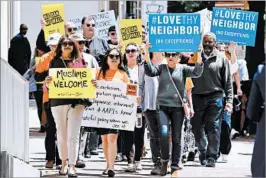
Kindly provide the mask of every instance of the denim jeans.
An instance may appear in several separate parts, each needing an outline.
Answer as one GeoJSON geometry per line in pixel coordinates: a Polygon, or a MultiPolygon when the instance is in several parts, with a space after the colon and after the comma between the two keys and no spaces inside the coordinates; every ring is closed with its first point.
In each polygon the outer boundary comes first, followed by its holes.
{"type": "Polygon", "coordinates": [[[220,138],[221,122],[223,115],[223,94],[221,93],[210,93],[212,94],[204,95],[193,95],[193,102],[195,113],[194,117],[191,120],[192,128],[195,138],[196,144],[201,154],[206,155],[206,158],[213,157],[216,161],[219,150],[220,142],[220,138]]]}
{"type": "Polygon", "coordinates": [[[159,160],[160,160],[161,155],[160,151],[159,134],[159,112],[155,110],[146,110],[144,113],[144,115],[146,119],[148,125],[148,129],[150,133],[150,145],[152,157],[153,162],[155,163],[159,160]]]}
{"type": "Polygon", "coordinates": [[[160,140],[161,158],[163,162],[169,161],[169,144],[170,128],[170,124],[169,124],[171,121],[172,141],[172,159],[171,168],[172,170],[176,170],[179,166],[179,162],[181,157],[181,145],[182,129],[184,118],[184,113],[183,108],[179,107],[174,107],[160,106],[160,116],[159,123],[160,131],[159,129],[160,135],[160,140]]]}

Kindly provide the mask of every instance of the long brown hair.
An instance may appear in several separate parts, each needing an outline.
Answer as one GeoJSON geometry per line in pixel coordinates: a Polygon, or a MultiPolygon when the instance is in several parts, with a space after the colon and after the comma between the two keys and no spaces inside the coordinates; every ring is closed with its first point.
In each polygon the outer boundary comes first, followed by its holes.
{"type": "Polygon", "coordinates": [[[62,43],[66,40],[73,42],[74,46],[73,44],[73,49],[71,53],[71,58],[72,60],[76,60],[80,59],[80,54],[77,43],[71,38],[69,38],[69,35],[63,35],[60,39],[57,46],[55,51],[57,59],[58,57],[59,59],[62,55],[62,43]]]}

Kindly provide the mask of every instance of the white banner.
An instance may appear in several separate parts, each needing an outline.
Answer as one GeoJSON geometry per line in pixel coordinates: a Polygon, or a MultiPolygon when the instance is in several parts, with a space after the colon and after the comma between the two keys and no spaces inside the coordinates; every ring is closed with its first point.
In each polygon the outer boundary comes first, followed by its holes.
{"type": "Polygon", "coordinates": [[[134,131],[136,119],[137,103],[137,99],[138,87],[137,85],[127,84],[121,82],[113,81],[106,81],[102,80],[98,82],[98,86],[96,92],[96,98],[92,106],[88,107],[84,113],[83,117],[82,126],[89,127],[102,128],[106,128],[122,130],[134,131]]]}
{"type": "MultiPolygon", "coordinates": [[[[112,11],[101,12],[96,14],[89,14],[89,16],[93,16],[91,17],[95,20],[96,26],[96,34],[97,36],[105,39],[108,40],[108,30],[110,26],[117,26],[117,23],[115,17],[114,10],[110,10],[112,11]]],[[[75,24],[79,31],[82,31],[81,23],[82,21],[82,17],[78,18],[71,18],[68,20],[72,22],[75,24]]]]}

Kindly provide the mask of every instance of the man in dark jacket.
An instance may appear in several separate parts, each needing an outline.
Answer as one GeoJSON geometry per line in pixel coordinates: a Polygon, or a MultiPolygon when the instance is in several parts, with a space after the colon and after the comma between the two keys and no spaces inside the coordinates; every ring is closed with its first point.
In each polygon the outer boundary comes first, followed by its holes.
{"type": "Polygon", "coordinates": [[[8,63],[16,70],[22,75],[29,69],[29,67],[31,56],[31,49],[30,44],[28,40],[25,36],[27,32],[28,29],[26,25],[25,24],[21,24],[20,27],[20,33],[18,34],[13,38],[12,39],[10,43],[10,46],[8,54],[8,63]]]}
{"type": "Polygon", "coordinates": [[[265,177],[265,108],[264,110],[265,104],[265,61],[264,64],[258,66],[258,70],[254,77],[248,102],[247,109],[247,117],[252,120],[250,121],[258,122],[257,130],[254,148],[252,157],[251,166],[252,177],[265,177]]]}
{"type": "Polygon", "coordinates": [[[211,33],[207,33],[203,38],[203,45],[202,60],[204,64],[204,70],[202,76],[198,78],[193,78],[194,87],[192,92],[193,96],[193,102],[195,113],[194,118],[191,120],[195,137],[196,143],[198,147],[200,154],[199,158],[202,165],[206,165],[208,167],[215,167],[216,162],[220,144],[220,136],[221,122],[223,117],[223,113],[226,112],[230,114],[232,110],[233,94],[232,79],[229,63],[225,55],[221,53],[215,48],[216,38],[215,34],[211,33]],[[225,95],[225,109],[223,104],[225,95]]]}

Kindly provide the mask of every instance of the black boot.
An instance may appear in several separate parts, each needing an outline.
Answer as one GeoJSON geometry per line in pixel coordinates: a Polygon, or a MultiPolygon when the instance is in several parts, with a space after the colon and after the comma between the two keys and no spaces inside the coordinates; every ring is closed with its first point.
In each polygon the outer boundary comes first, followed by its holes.
{"type": "Polygon", "coordinates": [[[167,174],[168,162],[169,161],[164,161],[163,160],[161,169],[160,174],[161,176],[165,176],[167,174]]]}

